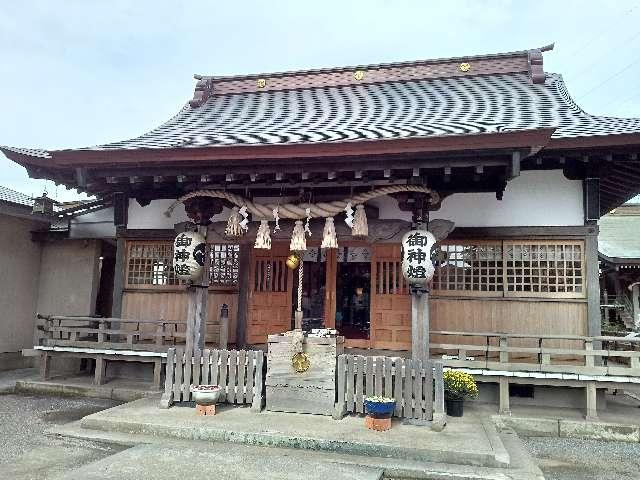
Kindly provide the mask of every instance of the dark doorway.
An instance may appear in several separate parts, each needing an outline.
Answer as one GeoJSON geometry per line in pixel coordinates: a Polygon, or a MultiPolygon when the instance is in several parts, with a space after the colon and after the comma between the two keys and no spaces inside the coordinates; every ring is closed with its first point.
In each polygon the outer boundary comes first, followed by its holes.
{"type": "Polygon", "coordinates": [[[102,243],[101,255],[99,259],[99,270],[100,275],[99,280],[99,285],[96,300],[96,304],[95,315],[102,317],[111,317],[112,313],[113,288],[115,273],[115,268],[116,246],[110,241],[105,239],[102,243]]]}
{"type": "MultiPolygon", "coordinates": [[[[303,292],[302,299],[303,321],[303,330],[308,330],[320,328],[324,328],[326,324],[325,319],[326,268],[326,254],[319,248],[310,247],[303,255],[303,292]]],[[[296,267],[294,274],[293,300],[292,304],[294,313],[297,308],[298,269],[296,267]]]]}
{"type": "Polygon", "coordinates": [[[337,265],[336,292],[336,329],[348,339],[361,339],[368,340],[370,336],[370,292],[371,274],[370,253],[366,247],[346,247],[343,255],[339,255],[337,265]]]}

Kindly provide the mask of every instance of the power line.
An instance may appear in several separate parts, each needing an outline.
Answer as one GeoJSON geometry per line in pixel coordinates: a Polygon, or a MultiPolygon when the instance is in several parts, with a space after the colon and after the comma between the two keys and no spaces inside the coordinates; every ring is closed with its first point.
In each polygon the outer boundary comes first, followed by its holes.
{"type": "Polygon", "coordinates": [[[609,107],[613,110],[624,104],[632,101],[636,99],[636,98],[640,98],[640,92],[638,92],[622,100],[609,107]]]}
{"type": "Polygon", "coordinates": [[[609,32],[613,27],[618,28],[618,18],[622,16],[626,16],[631,13],[638,8],[639,4],[636,5],[616,16],[615,20],[610,23],[607,28],[604,29],[590,39],[580,47],[571,53],[569,56],[571,58],[575,57],[576,55],[602,37],[605,33],[609,32]]]}
{"type": "Polygon", "coordinates": [[[568,77],[568,81],[575,78],[582,73],[589,70],[599,63],[602,58],[610,54],[611,50],[615,50],[632,42],[640,36],[640,30],[638,30],[633,36],[628,38],[627,40],[608,49],[601,55],[596,58],[596,60],[591,63],[577,72],[568,77]]]}
{"type": "Polygon", "coordinates": [[[588,91],[577,98],[578,101],[584,98],[589,95],[602,86],[626,71],[638,63],[640,63],[640,57],[631,63],[627,65],[623,68],[607,78],[592,88],[588,91]]]}

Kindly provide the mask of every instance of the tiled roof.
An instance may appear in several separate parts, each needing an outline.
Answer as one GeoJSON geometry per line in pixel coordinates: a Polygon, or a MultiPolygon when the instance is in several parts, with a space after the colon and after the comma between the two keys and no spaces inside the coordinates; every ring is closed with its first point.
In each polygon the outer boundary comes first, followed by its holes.
{"type": "Polygon", "coordinates": [[[0,202],[6,202],[26,206],[31,207],[33,204],[33,199],[26,195],[11,189],[1,186],[0,187],[0,202]]]}
{"type": "Polygon", "coordinates": [[[373,84],[214,95],[198,108],[187,105],[173,118],[161,126],[137,138],[89,148],[89,150],[192,147],[246,144],[282,144],[394,138],[402,138],[470,134],[553,127],[558,127],[552,138],[561,138],[628,133],[640,133],[640,120],[592,116],[580,109],[571,99],[560,75],[549,74],[544,84],[533,84],[526,73],[518,73],[389,82],[373,84]]]}
{"type": "Polygon", "coordinates": [[[636,204],[627,204],[618,208],[611,213],[600,218],[599,223],[599,227],[598,246],[600,254],[610,259],[640,259],[640,207],[636,204]]]}
{"type": "MultiPolygon", "coordinates": [[[[228,77],[199,76],[193,99],[167,122],[140,137],[76,150],[92,151],[210,147],[247,145],[317,144],[335,142],[384,139],[428,138],[438,136],[476,134],[549,128],[556,128],[552,139],[640,133],[640,119],[622,119],[589,115],[577,106],[569,95],[560,75],[543,73],[541,53],[553,47],[501,54],[353,67],[228,77]]],[[[50,158],[53,151],[1,147],[6,151],[35,159],[50,158]]]]}

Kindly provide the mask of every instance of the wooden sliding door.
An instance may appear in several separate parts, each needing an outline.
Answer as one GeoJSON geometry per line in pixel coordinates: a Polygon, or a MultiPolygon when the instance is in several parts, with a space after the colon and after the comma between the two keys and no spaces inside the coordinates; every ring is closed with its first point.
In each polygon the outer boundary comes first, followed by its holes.
{"type": "Polygon", "coordinates": [[[371,275],[371,347],[380,349],[407,350],[411,349],[411,302],[408,285],[402,274],[401,265],[401,244],[379,244],[372,246],[371,275]]]}
{"type": "Polygon", "coordinates": [[[289,252],[287,243],[273,243],[271,250],[252,249],[251,267],[249,281],[249,292],[247,334],[247,342],[251,344],[258,344],[267,343],[267,335],[285,332],[291,329],[292,315],[292,272],[286,265],[286,260],[289,252]]]}

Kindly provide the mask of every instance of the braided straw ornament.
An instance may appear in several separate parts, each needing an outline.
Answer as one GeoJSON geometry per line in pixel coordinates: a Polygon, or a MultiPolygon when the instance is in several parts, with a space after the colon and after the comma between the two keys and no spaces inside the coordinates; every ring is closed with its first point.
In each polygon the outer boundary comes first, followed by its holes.
{"type": "Polygon", "coordinates": [[[247,210],[258,219],[273,219],[273,209],[277,207],[280,218],[295,219],[303,219],[307,217],[306,209],[310,208],[311,216],[315,218],[321,217],[325,218],[335,216],[345,209],[346,205],[350,202],[354,205],[362,204],[374,198],[395,193],[410,192],[426,193],[430,195],[430,204],[437,204],[440,200],[439,194],[429,188],[417,185],[394,185],[380,188],[356,195],[350,198],[330,202],[326,202],[293,204],[289,203],[280,205],[274,203],[268,204],[262,204],[254,203],[241,196],[222,190],[197,190],[184,195],[176,200],[165,212],[165,216],[170,217],[178,204],[196,197],[211,197],[224,199],[237,206],[246,206],[247,210]]]}

